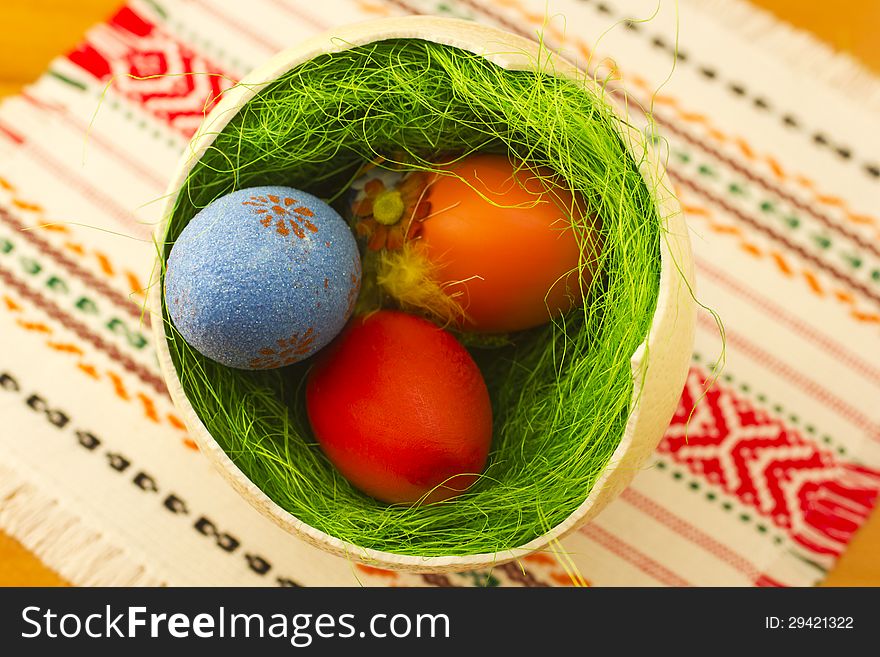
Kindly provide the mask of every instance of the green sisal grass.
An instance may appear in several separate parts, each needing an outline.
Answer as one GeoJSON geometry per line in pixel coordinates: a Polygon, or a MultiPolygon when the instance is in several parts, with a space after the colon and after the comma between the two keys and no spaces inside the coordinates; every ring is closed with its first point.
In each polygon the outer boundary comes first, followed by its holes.
{"type": "Polygon", "coordinates": [[[394,40],[320,57],[299,66],[265,88],[236,115],[190,174],[171,218],[163,255],[195,213],[218,196],[238,188],[277,183],[307,190],[341,206],[341,198],[361,164],[379,155],[400,158],[429,170],[435,161],[486,150],[502,152],[557,171],[600,219],[603,247],[596,282],[587,293],[588,303],[553,324],[512,336],[510,345],[490,349],[471,347],[491,392],[495,421],[493,447],[484,476],[469,492],[451,501],[419,508],[388,506],[359,493],[331,466],[312,437],[304,405],[304,383],[310,362],[275,371],[251,372],[228,369],[199,355],[169,327],[168,344],[184,390],[203,423],[244,474],[280,506],[311,526],[358,546],[408,555],[439,556],[492,552],[528,543],[565,519],[584,501],[618,444],[631,409],[632,383],[629,359],[650,328],[658,290],[661,223],[650,191],[616,131],[617,119],[599,96],[540,67],[541,72],[508,72],[464,51],[416,40],[394,40]]]}

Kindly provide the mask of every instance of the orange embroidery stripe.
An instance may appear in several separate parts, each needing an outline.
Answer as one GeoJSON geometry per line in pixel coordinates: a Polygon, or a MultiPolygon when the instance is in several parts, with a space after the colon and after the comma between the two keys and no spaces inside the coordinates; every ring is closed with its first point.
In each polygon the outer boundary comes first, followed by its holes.
{"type": "Polygon", "coordinates": [[[851,306],[850,311],[850,315],[859,322],[866,323],[880,323],[880,315],[875,313],[865,312],[855,308],[856,299],[846,291],[839,291],[839,290],[834,293],[836,298],[847,305],[851,306]]]}
{"type": "Polygon", "coordinates": [[[784,170],[778,161],[770,155],[765,156],[765,160],[770,167],[771,171],[773,172],[777,179],[784,180],[785,176],[784,170]]]}
{"type": "MultiPolygon", "coordinates": [[[[537,552],[524,557],[515,564],[507,564],[506,571],[510,576],[513,572],[525,574],[527,572],[523,562],[534,564],[541,566],[550,566],[552,569],[548,571],[548,575],[551,580],[560,585],[580,587],[585,586],[591,586],[590,582],[574,569],[569,571],[558,555],[552,557],[550,554],[537,552]]],[[[533,578],[530,574],[528,577],[533,578]]]]}
{"type": "Polygon", "coordinates": [[[17,303],[10,297],[4,294],[3,299],[5,304],[8,310],[15,312],[22,310],[22,307],[17,303]]]}
{"type": "MultiPolygon", "coordinates": [[[[94,251],[94,255],[102,272],[110,277],[114,277],[118,274],[109,256],[99,251],[94,251]]],[[[20,209],[43,215],[44,210],[40,205],[24,200],[14,195],[11,201],[12,205],[20,209]]],[[[123,274],[133,293],[143,295],[145,291],[138,278],[135,274],[127,270],[123,274]]],[[[61,233],[70,233],[69,228],[63,224],[53,223],[38,223],[37,227],[49,231],[61,233]]],[[[68,240],[63,246],[70,251],[80,257],[86,256],[86,249],[82,244],[68,240]]],[[[0,187],[11,192],[16,191],[13,185],[4,179],[0,179],[0,187]]]]}
{"type": "Polygon", "coordinates": [[[142,404],[145,416],[152,421],[157,423],[161,422],[158,416],[154,402],[149,397],[140,391],[136,396],[142,404]]]}
{"type": "Polygon", "coordinates": [[[85,255],[85,249],[81,244],[73,242],[65,242],[64,244],[65,248],[80,256],[85,255]]]}
{"type": "Polygon", "coordinates": [[[752,243],[741,241],[741,246],[744,250],[752,255],[757,256],[763,256],[763,251],[756,245],[752,243]]]}
{"type": "MultiPolygon", "coordinates": [[[[145,416],[153,422],[162,423],[157,412],[155,401],[145,394],[140,392],[136,395],[142,406],[145,416]]],[[[81,357],[86,353],[75,344],[58,342],[47,339],[45,344],[55,351],[81,357]]],[[[131,397],[125,388],[122,377],[111,370],[106,370],[106,375],[113,385],[115,394],[123,400],[131,401],[131,397]]],[[[29,321],[17,319],[16,323],[26,330],[50,335],[54,332],[51,327],[41,322],[29,321]]],[[[101,380],[101,374],[93,364],[81,360],[76,363],[77,369],[94,380],[101,380]]],[[[20,313],[23,307],[7,295],[3,295],[4,304],[10,312],[20,313]]],[[[169,413],[166,417],[167,423],[179,430],[186,430],[185,426],[180,419],[169,413]]],[[[184,444],[191,449],[198,449],[191,440],[184,439],[184,444]]]]}
{"type": "Polygon", "coordinates": [[[523,557],[523,560],[530,563],[540,564],[554,566],[558,565],[557,560],[553,557],[544,553],[536,552],[523,557]]]}
{"type": "MultiPolygon", "coordinates": [[[[542,23],[544,21],[544,17],[542,14],[532,13],[530,12],[525,14],[530,21],[542,23]]],[[[547,27],[550,28],[549,24],[547,27]]]]}
{"type": "Polygon", "coordinates": [[[741,235],[742,231],[739,227],[732,225],[719,224],[712,222],[709,227],[715,232],[721,234],[741,235]]]}
{"type": "Polygon", "coordinates": [[[553,25],[547,25],[551,33],[556,39],[560,41],[564,40],[564,33],[553,25]]]}
{"type": "MultiPolygon", "coordinates": [[[[652,96],[653,103],[657,105],[661,105],[677,107],[678,103],[677,99],[673,97],[662,94],[656,94],[652,96]]],[[[642,82],[646,82],[643,79],[642,82]]]]}
{"type": "Polygon", "coordinates": [[[54,350],[65,353],[70,353],[78,355],[84,355],[83,350],[77,346],[71,343],[59,343],[55,342],[47,341],[46,345],[54,350]]]}
{"type": "MultiPolygon", "coordinates": [[[[788,174],[777,160],[769,155],[758,155],[746,140],[740,137],[732,138],[717,128],[711,125],[711,120],[704,115],[686,112],[675,104],[670,104],[674,109],[678,118],[685,122],[702,124],[707,126],[706,132],[710,137],[722,143],[734,142],[745,158],[753,162],[766,163],[776,178],[782,181],[790,180],[810,191],[817,203],[840,210],[846,219],[856,224],[877,224],[878,222],[874,217],[853,211],[845,199],[837,196],[821,194],[816,191],[816,185],[811,179],[799,174],[788,174]]],[[[652,91],[649,85],[637,84],[648,92],[652,91]]]]}
{"type": "MultiPolygon", "coordinates": [[[[707,217],[711,215],[711,211],[707,208],[701,206],[687,205],[683,203],[681,205],[684,214],[689,215],[695,215],[707,217]]],[[[676,196],[680,195],[679,187],[676,187],[676,196]]]]}
{"type": "Polygon", "coordinates": [[[782,273],[788,276],[792,276],[793,271],[787,262],[784,258],[782,254],[776,251],[772,251],[770,254],[775,263],[782,273]]]}
{"type": "Polygon", "coordinates": [[[171,425],[176,428],[182,430],[186,430],[186,427],[182,420],[181,420],[175,415],[171,413],[166,414],[166,418],[171,425]]]}
{"type": "Polygon", "coordinates": [[[20,209],[28,211],[38,212],[42,212],[42,208],[40,205],[22,200],[18,198],[12,198],[12,204],[20,209]]]}
{"type": "MultiPolygon", "coordinates": [[[[655,89],[642,78],[635,75],[627,75],[626,78],[651,96],[655,104],[666,105],[673,108],[679,118],[686,122],[703,124],[707,127],[706,132],[715,140],[724,143],[733,141],[746,158],[753,161],[766,163],[777,178],[784,180],[791,180],[815,193],[816,185],[812,180],[800,174],[788,174],[776,160],[768,155],[758,156],[748,142],[740,137],[732,138],[711,124],[710,118],[702,114],[688,112],[683,109],[676,98],[665,94],[655,94],[655,89]]],[[[848,220],[858,223],[878,224],[877,219],[853,212],[846,201],[838,197],[821,195],[814,193],[814,197],[819,203],[840,209],[848,220]]],[[[543,15],[538,21],[518,0],[508,4],[523,17],[531,22],[543,25],[544,21],[543,15]]],[[[576,48],[589,59],[591,55],[589,48],[579,39],[575,39],[576,48]]]]}
{"type": "Polygon", "coordinates": [[[98,261],[102,271],[109,276],[112,277],[115,275],[115,271],[110,262],[108,257],[104,254],[95,250],[95,256],[98,261]]]}
{"type": "Polygon", "coordinates": [[[647,81],[643,78],[635,73],[631,73],[629,77],[631,79],[638,82],[638,84],[642,85],[646,85],[647,81]]]}
{"type": "Polygon", "coordinates": [[[578,574],[569,574],[559,570],[560,564],[557,558],[545,553],[537,552],[526,556],[521,559],[525,562],[545,566],[553,567],[554,569],[549,572],[549,578],[556,583],[563,586],[589,586],[590,582],[578,574]]]}
{"type": "Polygon", "coordinates": [[[681,112],[680,114],[682,119],[689,122],[694,123],[699,123],[706,124],[711,123],[709,119],[706,115],[699,113],[689,113],[681,112]]]}
{"type": "Polygon", "coordinates": [[[82,362],[78,362],[77,367],[83,372],[91,378],[98,380],[100,379],[100,374],[99,376],[97,369],[93,365],[82,362]]]}
{"type": "Polygon", "coordinates": [[[575,583],[571,577],[567,575],[556,572],[551,572],[549,575],[552,580],[557,584],[564,586],[575,586],[575,583]]]}
{"type": "Polygon", "coordinates": [[[131,293],[142,296],[144,296],[146,291],[139,278],[132,272],[126,270],[125,276],[130,288],[131,293]]]}
{"type": "MultiPolygon", "coordinates": [[[[852,318],[862,323],[880,323],[880,314],[862,311],[855,307],[856,299],[850,292],[842,289],[833,289],[826,291],[816,274],[812,270],[802,268],[799,273],[807,284],[809,291],[819,297],[826,297],[827,293],[831,294],[833,298],[849,307],[849,313],[852,318]]],[[[768,255],[783,274],[790,276],[796,273],[794,267],[780,252],[772,250],[768,253],[764,253],[757,245],[745,241],[739,230],[710,220],[707,225],[712,231],[720,234],[737,235],[740,240],[740,247],[751,254],[757,257],[768,255]]],[[[706,217],[706,208],[698,207],[696,212],[691,212],[692,206],[682,206],[688,207],[690,216],[706,217]]]]}
{"type": "Polygon", "coordinates": [[[865,313],[854,309],[850,312],[854,317],[860,321],[868,323],[880,323],[880,315],[873,313],[865,313]]]}
{"type": "Polygon", "coordinates": [[[30,322],[22,320],[18,320],[17,323],[23,328],[30,331],[48,334],[52,334],[52,329],[44,323],[40,322],[30,322]]]}
{"type": "Polygon", "coordinates": [[[831,195],[820,195],[816,198],[822,203],[830,206],[837,207],[846,207],[846,201],[839,197],[831,195]]]}
{"type": "Polygon", "coordinates": [[[581,55],[583,55],[585,59],[590,60],[592,57],[592,51],[588,48],[586,44],[579,42],[577,44],[577,49],[581,55]]]}
{"type": "Polygon", "coordinates": [[[108,370],[107,375],[110,379],[114,387],[114,391],[117,396],[126,401],[131,400],[128,392],[124,385],[122,378],[118,375],[108,370]]]}
{"type": "Polygon", "coordinates": [[[707,129],[707,133],[714,139],[719,142],[723,143],[727,143],[728,139],[727,135],[713,127],[707,129]]]}
{"type": "Polygon", "coordinates": [[[824,291],[816,275],[808,270],[803,270],[803,275],[810,287],[814,292],[820,296],[824,296],[824,291]]]}
{"type": "MultiPolygon", "coordinates": [[[[742,138],[737,138],[735,143],[739,148],[743,155],[748,159],[755,160],[756,158],[754,152],[747,142],[742,138]]],[[[683,116],[682,116],[683,120],[688,120],[683,116]]]]}
{"type": "Polygon", "coordinates": [[[66,226],[62,224],[54,223],[48,223],[44,224],[39,224],[38,227],[44,230],[52,232],[57,232],[66,234],[70,232],[70,229],[66,226]]]}

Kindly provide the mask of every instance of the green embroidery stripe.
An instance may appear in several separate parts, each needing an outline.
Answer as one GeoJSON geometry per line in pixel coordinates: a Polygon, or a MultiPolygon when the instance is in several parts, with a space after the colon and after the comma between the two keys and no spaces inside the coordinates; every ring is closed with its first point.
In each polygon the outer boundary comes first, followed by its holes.
{"type": "Polygon", "coordinates": [[[125,104],[116,99],[106,96],[102,87],[93,91],[93,95],[105,106],[117,113],[141,130],[148,133],[157,141],[179,153],[184,145],[186,140],[169,129],[152,127],[143,115],[138,116],[136,112],[126,103],[125,104]],[[163,135],[168,137],[162,140],[163,135]]]}
{"type": "MultiPolygon", "coordinates": [[[[790,230],[797,230],[803,227],[803,220],[797,213],[783,212],[776,201],[768,198],[755,196],[753,188],[739,179],[722,185],[728,195],[748,199],[753,199],[756,207],[762,214],[772,216],[778,219],[790,230]]],[[[823,251],[829,251],[834,250],[836,254],[850,270],[861,270],[865,263],[866,257],[858,252],[837,247],[834,241],[825,231],[811,231],[809,237],[814,246],[823,251]]],[[[718,184],[722,183],[718,168],[706,163],[696,163],[693,154],[682,150],[672,150],[671,155],[681,164],[694,165],[698,174],[703,178],[713,180],[718,184]]],[[[880,283],[880,267],[874,267],[869,274],[869,278],[876,283],[880,283]]]]}
{"type": "Polygon", "coordinates": [[[212,56],[224,61],[238,71],[244,72],[254,67],[257,63],[245,63],[211,40],[198,32],[190,25],[179,19],[173,18],[168,10],[153,0],[144,0],[154,11],[157,18],[163,21],[164,25],[172,29],[188,46],[197,45],[212,56]]]}
{"type": "MultiPolygon", "coordinates": [[[[152,137],[175,151],[179,152],[185,143],[184,139],[175,135],[169,131],[164,131],[155,127],[151,128],[147,120],[142,117],[138,118],[130,107],[125,105],[117,99],[110,96],[105,91],[104,86],[93,89],[92,93],[99,103],[96,107],[102,108],[107,107],[119,114],[142,130],[150,133],[152,137]],[[163,140],[162,136],[167,132],[173,135],[163,140]]],[[[86,92],[91,85],[71,78],[53,69],[48,69],[47,74],[65,83],[86,92]]]]}
{"type": "MultiPolygon", "coordinates": [[[[22,254],[15,260],[20,271],[28,279],[34,281],[41,278],[47,277],[42,286],[54,295],[63,295],[72,299],[73,305],[77,315],[82,318],[91,317],[97,319],[99,315],[103,314],[97,303],[89,296],[82,294],[71,294],[71,289],[67,278],[53,274],[49,274],[44,264],[37,259],[29,255],[22,254]]],[[[149,347],[149,340],[143,334],[132,328],[122,319],[117,316],[109,316],[99,320],[103,329],[119,337],[123,337],[123,342],[133,350],[142,352],[149,347]]],[[[16,252],[16,244],[7,237],[0,235],[0,256],[8,256],[16,252]]]]}
{"type": "Polygon", "coordinates": [[[801,554],[795,549],[788,550],[788,552],[791,556],[795,558],[823,574],[823,575],[828,573],[828,569],[824,567],[818,563],[814,560],[806,557],[805,555],[801,554]]]}
{"type": "Polygon", "coordinates": [[[687,486],[688,490],[700,495],[706,502],[717,503],[720,508],[729,514],[736,514],[739,521],[753,527],[756,532],[772,540],[774,544],[780,545],[786,541],[785,536],[772,531],[772,527],[755,516],[746,508],[741,506],[736,499],[713,485],[693,478],[683,470],[673,466],[671,462],[661,457],[655,455],[654,467],[661,471],[668,472],[673,479],[687,486]]]}
{"type": "Polygon", "coordinates": [[[71,86],[83,91],[87,90],[87,84],[69,77],[53,69],[48,69],[47,74],[71,86]]]}
{"type": "Polygon", "coordinates": [[[168,13],[159,3],[154,0],[142,0],[147,4],[160,16],[164,19],[168,18],[168,13]]]}
{"type": "MultiPolygon", "coordinates": [[[[846,448],[828,434],[819,432],[814,424],[804,421],[799,414],[788,412],[783,405],[769,400],[767,395],[761,392],[756,392],[751,385],[746,382],[739,381],[726,370],[720,377],[725,383],[735,386],[738,391],[751,397],[779,419],[792,424],[801,429],[815,439],[819,440],[830,448],[834,449],[838,455],[844,456],[848,453],[846,448]]],[[[712,362],[704,363],[704,358],[699,352],[694,352],[691,359],[695,363],[701,363],[711,370],[714,366],[712,362]]],[[[857,459],[853,462],[861,464],[857,459]]]]}

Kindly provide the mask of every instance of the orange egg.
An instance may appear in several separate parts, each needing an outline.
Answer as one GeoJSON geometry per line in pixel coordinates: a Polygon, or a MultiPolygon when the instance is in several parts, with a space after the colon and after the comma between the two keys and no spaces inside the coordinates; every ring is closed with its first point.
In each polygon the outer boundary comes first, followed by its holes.
{"type": "Polygon", "coordinates": [[[461,329],[486,333],[512,332],[540,325],[582,301],[582,291],[590,284],[593,274],[588,264],[595,260],[598,239],[591,229],[584,242],[586,266],[579,279],[577,272],[582,253],[571,219],[572,207],[575,212],[575,224],[589,226],[569,191],[552,183],[555,174],[548,170],[516,169],[506,156],[481,154],[469,157],[446,169],[456,176],[440,174],[425,192],[432,210],[420,228],[419,249],[432,264],[435,277],[446,294],[456,299],[466,316],[461,329]]]}

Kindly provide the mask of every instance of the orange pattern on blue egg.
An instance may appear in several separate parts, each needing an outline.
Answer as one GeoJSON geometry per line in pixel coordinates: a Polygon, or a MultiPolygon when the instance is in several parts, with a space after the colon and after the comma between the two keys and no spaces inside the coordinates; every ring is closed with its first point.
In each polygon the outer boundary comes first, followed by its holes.
{"type": "Polygon", "coordinates": [[[309,208],[302,204],[295,198],[287,196],[283,197],[276,195],[251,195],[248,200],[241,203],[245,206],[252,206],[256,215],[263,215],[259,222],[266,228],[274,227],[275,231],[281,236],[286,237],[292,232],[297,238],[302,239],[306,237],[306,231],[317,233],[319,228],[309,220],[315,215],[309,208]]]}

